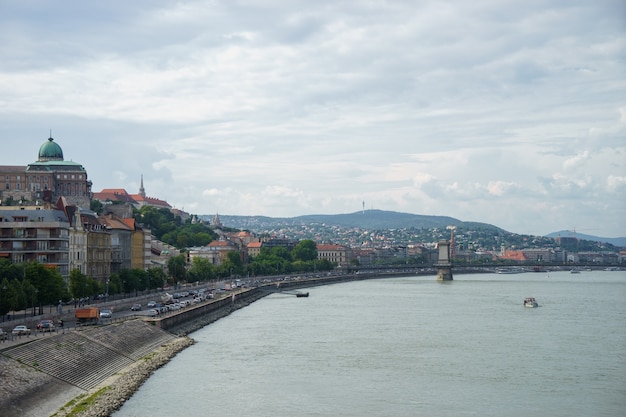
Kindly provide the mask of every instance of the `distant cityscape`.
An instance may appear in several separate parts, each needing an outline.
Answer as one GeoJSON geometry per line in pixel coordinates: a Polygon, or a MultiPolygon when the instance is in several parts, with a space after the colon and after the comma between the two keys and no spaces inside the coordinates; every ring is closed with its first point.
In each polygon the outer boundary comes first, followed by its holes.
{"type": "MultiPolygon", "coordinates": [[[[294,241],[309,239],[319,243],[336,244],[350,248],[356,257],[371,260],[394,262],[433,251],[440,240],[451,240],[451,258],[461,263],[501,261],[514,263],[611,264],[621,264],[626,253],[622,247],[598,240],[585,240],[576,236],[575,231],[566,231],[554,237],[523,235],[508,232],[492,225],[472,222],[466,223],[455,219],[432,216],[423,216],[377,210],[372,212],[356,212],[351,214],[319,216],[303,216],[295,218],[274,218],[262,216],[239,216],[219,215],[221,224],[234,229],[251,231],[264,237],[279,237],[294,241]]],[[[211,221],[211,216],[201,216],[206,221],[211,221]]]]}
{"type": "Polygon", "coordinates": [[[624,263],[625,249],[607,242],[584,240],[573,235],[550,237],[518,235],[485,223],[463,222],[453,218],[440,216],[425,216],[375,210],[364,210],[349,214],[318,216],[303,216],[285,219],[259,216],[193,215],[172,207],[167,201],[147,196],[142,177],[138,193],[129,193],[124,188],[104,189],[95,193],[84,166],[72,161],[64,161],[62,147],[52,138],[48,138],[39,149],[36,161],[29,164],[0,166],[0,174],[6,181],[0,192],[0,258],[15,264],[35,261],[57,270],[67,281],[73,269],[105,285],[111,276],[126,270],[159,268],[167,272],[169,260],[182,254],[189,269],[195,257],[204,259],[214,266],[224,265],[231,253],[237,253],[244,267],[266,248],[282,246],[290,250],[299,242],[309,239],[317,245],[319,260],[324,260],[336,266],[361,266],[383,264],[431,264],[437,261],[436,245],[443,240],[450,241],[451,261],[462,264],[501,263],[618,265],[624,263]],[[162,229],[155,217],[158,210],[167,213],[172,222],[168,230],[162,229]],[[186,225],[196,229],[192,232],[177,233],[174,229],[186,225]]]}

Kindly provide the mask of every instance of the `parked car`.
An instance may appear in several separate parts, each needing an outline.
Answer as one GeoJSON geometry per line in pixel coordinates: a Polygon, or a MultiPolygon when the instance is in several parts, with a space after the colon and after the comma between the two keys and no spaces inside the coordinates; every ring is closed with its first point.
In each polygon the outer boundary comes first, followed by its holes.
{"type": "Polygon", "coordinates": [[[17,327],[16,325],[12,331],[12,335],[18,335],[16,336],[25,335],[29,335],[31,334],[31,330],[24,325],[18,325],[17,327]]]}
{"type": "Polygon", "coordinates": [[[155,308],[157,305],[158,304],[154,301],[149,301],[146,305],[147,308],[155,308]]]}
{"type": "Polygon", "coordinates": [[[43,320],[37,324],[37,330],[43,332],[47,331],[51,332],[54,330],[55,326],[52,320],[43,320]]]}
{"type": "Polygon", "coordinates": [[[137,303],[138,304],[134,304],[131,308],[131,311],[140,311],[142,308],[141,304],[137,303]]]}
{"type": "Polygon", "coordinates": [[[158,315],[159,315],[159,311],[155,309],[150,309],[149,311],[149,315],[150,317],[154,317],[158,315]]]}
{"type": "Polygon", "coordinates": [[[100,310],[100,318],[111,318],[112,316],[112,312],[110,309],[106,309],[104,310],[100,310]]]}

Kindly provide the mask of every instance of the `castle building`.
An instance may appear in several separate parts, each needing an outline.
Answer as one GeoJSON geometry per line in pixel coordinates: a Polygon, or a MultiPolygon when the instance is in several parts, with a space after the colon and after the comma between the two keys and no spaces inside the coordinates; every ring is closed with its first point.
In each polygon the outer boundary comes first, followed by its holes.
{"type": "Polygon", "coordinates": [[[81,207],[88,208],[90,204],[92,184],[85,169],[81,164],[71,161],[65,161],[61,147],[50,137],[39,149],[37,161],[25,166],[0,166],[0,179],[4,180],[0,189],[0,201],[5,205],[15,205],[24,204],[28,202],[37,204],[54,203],[61,197],[65,197],[69,203],[81,207]]]}

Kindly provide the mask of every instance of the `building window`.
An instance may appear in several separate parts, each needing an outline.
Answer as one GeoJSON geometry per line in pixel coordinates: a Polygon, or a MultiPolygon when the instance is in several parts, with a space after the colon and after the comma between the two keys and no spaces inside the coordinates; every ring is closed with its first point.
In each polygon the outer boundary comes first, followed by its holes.
{"type": "Polygon", "coordinates": [[[10,184],[8,183],[6,183],[5,188],[6,190],[10,190],[10,184]]]}

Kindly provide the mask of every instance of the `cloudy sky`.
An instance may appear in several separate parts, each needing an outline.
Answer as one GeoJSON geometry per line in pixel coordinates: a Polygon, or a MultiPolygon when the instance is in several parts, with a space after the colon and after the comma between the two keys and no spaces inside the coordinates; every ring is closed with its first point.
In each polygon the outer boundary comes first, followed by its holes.
{"type": "Polygon", "coordinates": [[[101,1],[0,1],[0,165],[24,165],[34,162],[50,131],[67,159],[84,164],[95,191],[119,187],[136,194],[142,173],[147,194],[194,214],[265,215],[275,217],[356,212],[364,208],[456,217],[461,220],[489,222],[512,232],[541,235],[564,229],[608,237],[626,236],[626,7],[623,0],[411,0],[325,0],[101,1]]]}

